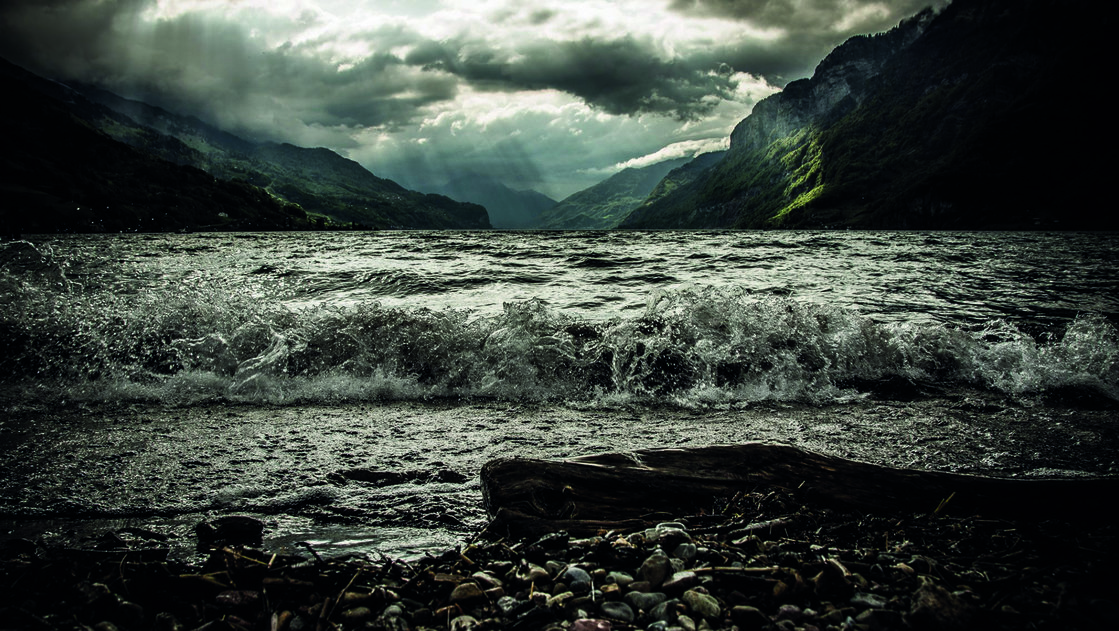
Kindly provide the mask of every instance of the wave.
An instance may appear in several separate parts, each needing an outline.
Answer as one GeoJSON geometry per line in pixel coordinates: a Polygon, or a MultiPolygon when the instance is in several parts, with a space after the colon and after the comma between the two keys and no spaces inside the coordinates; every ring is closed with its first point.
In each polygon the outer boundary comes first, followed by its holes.
{"type": "Polygon", "coordinates": [[[0,318],[0,384],[8,401],[159,401],[171,405],[210,401],[290,403],[481,397],[514,400],[557,400],[606,404],[640,402],[693,406],[769,401],[832,402],[881,393],[883,384],[983,387],[1015,396],[1036,396],[1074,388],[1119,401],[1119,332],[1104,316],[1084,315],[1069,323],[1063,332],[1038,339],[999,319],[979,326],[876,321],[852,309],[776,296],[758,296],[737,288],[694,288],[655,292],[640,315],[604,321],[580,319],[537,300],[506,303],[501,314],[486,317],[467,310],[388,307],[377,302],[292,308],[244,289],[185,285],[128,295],[88,292],[68,281],[46,252],[10,245],[0,271],[0,296],[6,306],[0,318]]]}

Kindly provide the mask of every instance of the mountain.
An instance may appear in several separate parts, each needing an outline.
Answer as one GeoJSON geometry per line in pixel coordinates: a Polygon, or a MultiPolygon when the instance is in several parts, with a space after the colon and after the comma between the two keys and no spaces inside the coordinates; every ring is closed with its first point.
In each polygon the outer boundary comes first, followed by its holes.
{"type": "Polygon", "coordinates": [[[635,208],[641,205],[658,184],[670,171],[687,163],[689,159],[679,158],[640,168],[626,168],[597,184],[569,196],[541,214],[538,224],[542,229],[608,229],[614,227],[635,208]]]}
{"type": "Polygon", "coordinates": [[[443,195],[459,201],[481,205],[488,211],[491,224],[495,229],[529,229],[536,228],[541,214],[555,205],[556,201],[538,192],[530,190],[515,190],[496,180],[482,175],[468,173],[457,176],[443,185],[439,190],[443,195]]]}
{"type": "Polygon", "coordinates": [[[252,142],[218,129],[195,118],[182,116],[141,102],[130,100],[91,86],[77,85],[82,95],[105,108],[89,117],[93,122],[115,139],[171,161],[199,168],[219,178],[243,180],[263,188],[279,198],[298,204],[308,212],[342,224],[354,223],[375,228],[430,228],[484,229],[491,227],[485,210],[474,204],[456,202],[444,196],[411,191],[390,180],[376,176],[357,163],[324,148],[304,148],[286,144],[252,142]]]}
{"type": "Polygon", "coordinates": [[[690,182],[635,209],[620,225],[627,228],[680,228],[849,227],[858,228],[1059,229],[1119,227],[1117,213],[1100,208],[1098,184],[1106,181],[1106,160],[1092,158],[1112,117],[1094,95],[1104,75],[1092,42],[1105,41],[1102,20],[1092,18],[1099,11],[1085,0],[1070,3],[1053,0],[957,0],[937,14],[927,9],[885,34],[854,37],[835,49],[817,66],[811,78],[790,83],[783,91],[764,100],[733,131],[728,155],[690,182]]]}
{"type": "Polygon", "coordinates": [[[673,169],[662,178],[642,201],[640,205],[650,204],[669,195],[679,188],[687,186],[696,180],[708,169],[715,165],[725,157],[727,151],[719,151],[702,154],[673,169]]]}
{"type": "MultiPolygon", "coordinates": [[[[215,230],[263,230],[308,228],[311,224],[305,212],[296,205],[279,200],[262,189],[243,181],[218,180],[201,170],[156,157],[112,139],[81,115],[93,105],[62,84],[48,81],[0,59],[0,85],[4,86],[5,114],[0,120],[0,132],[5,140],[0,155],[0,185],[3,231],[10,234],[55,232],[160,231],[200,228],[215,230]]],[[[180,143],[167,138],[166,152],[187,151],[180,143]]]]}

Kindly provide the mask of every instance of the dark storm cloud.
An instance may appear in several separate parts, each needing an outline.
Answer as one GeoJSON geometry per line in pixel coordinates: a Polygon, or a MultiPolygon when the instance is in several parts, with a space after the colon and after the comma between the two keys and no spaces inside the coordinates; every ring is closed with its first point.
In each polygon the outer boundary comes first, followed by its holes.
{"type": "Polygon", "coordinates": [[[746,38],[714,45],[706,53],[737,70],[765,78],[771,85],[782,86],[794,79],[810,76],[813,69],[830,51],[850,36],[889,30],[901,21],[927,7],[943,7],[951,0],[673,0],[670,9],[683,15],[698,17],[716,17],[737,20],[756,28],[779,30],[780,35],[771,39],[746,38]]]}
{"type": "MultiPolygon", "coordinates": [[[[191,112],[212,120],[248,125],[245,121],[230,121],[231,116],[267,109],[311,126],[396,126],[412,122],[425,105],[454,98],[461,79],[421,72],[393,54],[375,52],[350,65],[341,65],[316,51],[317,41],[271,47],[255,38],[248,27],[210,14],[187,13],[172,18],[146,22],[138,18],[149,3],[143,0],[92,2],[57,0],[52,4],[25,2],[0,9],[0,54],[50,76],[95,83],[129,97],[142,99],[174,110],[191,112]]],[[[388,48],[423,41],[417,35],[399,27],[387,27],[364,35],[388,48]]],[[[270,131],[257,129],[258,134],[271,135],[270,131]]]]}
{"type": "Polygon", "coordinates": [[[832,30],[838,25],[843,25],[843,30],[877,29],[889,26],[929,5],[943,5],[945,0],[673,0],[670,6],[672,10],[689,15],[723,17],[747,21],[756,26],[764,28],[780,28],[792,31],[811,30],[832,30]]]}
{"type": "Polygon", "coordinates": [[[7,0],[0,4],[0,56],[40,71],[52,70],[57,72],[59,68],[79,68],[87,66],[97,57],[99,51],[109,46],[113,35],[113,26],[121,19],[130,20],[151,3],[151,0],[105,0],[101,2],[90,2],[86,0],[7,0]]]}
{"type": "MultiPolygon", "coordinates": [[[[138,17],[152,0],[48,0],[19,0],[2,10],[3,53],[38,69],[157,99],[162,105],[186,107],[212,115],[235,106],[285,104],[299,120],[312,125],[391,126],[412,123],[421,107],[452,99],[465,83],[480,91],[506,92],[551,89],[567,93],[606,113],[617,115],[658,114],[689,121],[706,115],[721,101],[733,98],[737,72],[758,76],[777,86],[810,73],[815,64],[842,39],[829,29],[846,19],[848,30],[887,28],[929,0],[891,0],[888,5],[864,0],[674,0],[671,7],[679,13],[742,19],[757,27],[785,29],[783,35],[762,40],[745,37],[665,50],[655,37],[623,34],[610,38],[504,40],[496,32],[432,41],[399,24],[355,35],[378,49],[351,66],[340,66],[319,50],[330,42],[305,41],[295,46],[270,47],[255,38],[247,26],[210,14],[188,14],[148,23],[138,17]]],[[[557,19],[558,11],[536,7],[525,11],[521,18],[537,25],[557,19]]]]}
{"type": "Polygon", "coordinates": [[[526,44],[512,51],[492,48],[483,43],[424,43],[410,53],[404,61],[432,70],[439,70],[461,78],[479,89],[497,91],[552,89],[568,93],[610,114],[631,114],[650,113],[671,115],[681,119],[692,119],[708,112],[722,99],[730,97],[736,85],[725,66],[708,57],[663,59],[651,40],[626,36],[611,40],[585,38],[571,41],[543,41],[526,44]]]}

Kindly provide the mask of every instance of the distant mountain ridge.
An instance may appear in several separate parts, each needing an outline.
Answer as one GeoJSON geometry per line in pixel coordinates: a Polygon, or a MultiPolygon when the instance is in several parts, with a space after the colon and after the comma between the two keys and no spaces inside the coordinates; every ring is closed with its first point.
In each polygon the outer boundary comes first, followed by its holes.
{"type": "Polygon", "coordinates": [[[485,210],[476,205],[454,201],[443,196],[411,191],[390,180],[376,176],[356,162],[325,148],[304,148],[285,143],[255,143],[221,130],[192,117],[181,116],[158,107],[127,99],[94,87],[78,85],[77,89],[89,99],[127,117],[124,121],[103,119],[99,121],[105,131],[116,139],[179,163],[197,167],[223,179],[242,179],[303,207],[306,211],[327,217],[338,223],[356,223],[375,228],[451,228],[482,229],[491,227],[485,210]],[[163,140],[137,130],[136,125],[179,140],[193,151],[169,155],[162,148],[163,140]]]}
{"type": "MultiPolygon", "coordinates": [[[[0,223],[5,234],[69,232],[162,231],[192,229],[221,230],[251,230],[304,229],[313,225],[301,207],[278,199],[260,188],[242,181],[219,180],[204,171],[160,158],[112,139],[86,118],[90,111],[99,108],[65,85],[49,81],[0,59],[0,83],[5,89],[5,115],[0,118],[0,134],[5,138],[0,153],[0,223]]],[[[190,153],[190,149],[173,138],[153,138],[165,155],[190,153]]]]}
{"type": "Polygon", "coordinates": [[[436,190],[441,194],[455,200],[477,204],[486,207],[492,226],[497,229],[531,229],[537,227],[542,213],[555,206],[556,201],[538,191],[514,189],[492,178],[477,173],[462,173],[442,185],[436,190]]]}
{"type": "Polygon", "coordinates": [[[827,56],[809,79],[792,82],[783,91],[761,101],[733,131],[728,154],[690,181],[637,207],[619,226],[625,228],[752,228],[797,227],[1016,229],[1119,228],[1119,216],[1113,211],[1100,212],[1091,182],[1105,181],[1104,161],[1079,158],[1090,155],[1099,138],[1069,126],[1070,121],[1108,121],[1100,101],[1068,94],[1067,87],[1098,82],[1100,61],[1088,50],[1089,42],[1102,41],[1102,26],[1089,2],[1047,0],[956,0],[938,14],[927,9],[884,34],[851,38],[827,56]]]}
{"type": "Polygon", "coordinates": [[[635,208],[643,203],[648,196],[669,172],[688,163],[690,158],[678,158],[639,168],[626,168],[597,184],[569,196],[541,214],[537,225],[543,229],[575,229],[580,230],[613,228],[635,208]]]}

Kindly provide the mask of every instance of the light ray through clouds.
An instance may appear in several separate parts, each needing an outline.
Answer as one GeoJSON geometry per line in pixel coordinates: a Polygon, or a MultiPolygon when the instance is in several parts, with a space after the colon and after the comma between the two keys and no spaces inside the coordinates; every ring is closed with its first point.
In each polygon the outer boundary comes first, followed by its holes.
{"type": "Polygon", "coordinates": [[[382,175],[423,191],[465,169],[493,175],[515,188],[533,188],[560,199],[626,166],[650,164],[656,159],[725,148],[730,129],[760,100],[793,79],[808,76],[821,57],[852,34],[882,31],[931,3],[927,0],[398,0],[14,0],[0,10],[0,55],[59,79],[76,79],[204,119],[248,137],[332,148],[382,175]]]}

